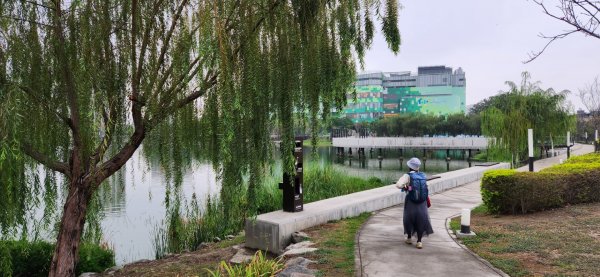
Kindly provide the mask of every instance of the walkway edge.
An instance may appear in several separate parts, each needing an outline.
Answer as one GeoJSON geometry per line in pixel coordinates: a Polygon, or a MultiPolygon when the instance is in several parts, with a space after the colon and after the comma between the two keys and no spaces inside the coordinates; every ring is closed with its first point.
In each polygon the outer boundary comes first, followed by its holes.
{"type": "Polygon", "coordinates": [[[511,276],[507,274],[501,270],[497,268],[488,261],[477,254],[471,250],[458,239],[454,233],[450,226],[450,222],[453,218],[460,217],[460,214],[456,214],[447,218],[446,219],[446,230],[448,234],[454,241],[457,244],[464,250],[475,258],[483,264],[491,269],[497,273],[501,276],[505,277],[509,277],[511,276]]]}

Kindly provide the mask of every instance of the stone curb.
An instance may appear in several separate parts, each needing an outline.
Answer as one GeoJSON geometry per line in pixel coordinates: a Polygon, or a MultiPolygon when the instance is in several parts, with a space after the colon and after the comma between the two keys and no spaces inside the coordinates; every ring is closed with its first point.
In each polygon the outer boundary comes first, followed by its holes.
{"type": "Polygon", "coordinates": [[[456,243],[464,250],[474,257],[479,261],[494,271],[500,276],[505,277],[509,277],[511,276],[507,274],[501,270],[492,265],[490,262],[484,259],[464,245],[456,236],[450,226],[450,222],[452,219],[460,216],[460,214],[457,214],[446,218],[446,225],[445,223],[446,230],[448,234],[453,240],[456,243]]]}

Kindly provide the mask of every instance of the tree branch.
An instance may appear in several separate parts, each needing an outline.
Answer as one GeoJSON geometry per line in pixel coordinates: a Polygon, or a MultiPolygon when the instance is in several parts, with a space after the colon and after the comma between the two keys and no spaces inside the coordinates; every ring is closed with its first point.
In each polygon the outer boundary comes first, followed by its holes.
{"type": "Polygon", "coordinates": [[[31,24],[38,25],[51,28],[55,28],[55,26],[49,24],[36,21],[23,18],[16,17],[7,15],[0,15],[1,18],[5,18],[23,22],[26,22],[31,24]]]}
{"type": "Polygon", "coordinates": [[[37,150],[31,145],[25,142],[21,142],[21,148],[24,153],[32,158],[41,164],[53,170],[61,173],[67,176],[71,176],[70,175],[69,167],[67,163],[63,162],[54,161],[44,154],[37,150]]]}
{"type": "Polygon", "coordinates": [[[550,45],[551,44],[558,39],[561,39],[573,33],[578,32],[580,31],[578,30],[573,30],[568,32],[553,36],[554,37],[547,37],[543,35],[540,35],[541,38],[545,38],[550,40],[546,43],[546,44],[541,50],[537,52],[533,52],[529,54],[529,59],[522,63],[526,64],[536,59],[545,52],[545,51],[550,45]]]}
{"type": "Polygon", "coordinates": [[[600,33],[596,33],[596,31],[600,25],[600,21],[597,16],[598,12],[600,12],[600,6],[593,2],[588,0],[579,1],[575,0],[560,0],[561,6],[557,8],[561,9],[562,15],[557,15],[551,12],[541,0],[534,0],[533,2],[540,6],[545,14],[555,19],[563,22],[573,27],[573,30],[566,31],[560,34],[552,36],[547,36],[541,35],[541,37],[549,40],[542,50],[536,53],[529,54],[529,59],[522,63],[528,63],[534,60],[538,57],[555,41],[577,32],[580,32],[592,37],[600,39],[600,33]],[[574,4],[578,6],[582,10],[581,14],[586,17],[589,17],[588,21],[580,20],[575,10],[574,4]],[[592,12],[591,8],[596,10],[596,12],[592,12]]]}
{"type": "Polygon", "coordinates": [[[73,125],[70,118],[60,113],[55,109],[50,108],[48,105],[48,101],[43,101],[42,99],[38,98],[36,93],[35,93],[29,88],[25,86],[19,85],[19,89],[25,93],[28,96],[40,105],[48,112],[55,115],[59,120],[61,122],[65,123],[71,130],[73,129],[73,125]]]}
{"type": "MultiPolygon", "coordinates": [[[[79,153],[83,143],[80,132],[80,116],[77,92],[76,93],[75,83],[72,71],[69,64],[65,48],[66,43],[63,26],[61,22],[62,18],[61,1],[56,0],[54,1],[55,9],[55,34],[59,43],[56,48],[58,58],[61,63],[61,72],[63,76],[69,105],[71,123],[72,125],[72,132],[74,144],[73,153],[73,165],[79,165],[79,159],[80,161],[79,153]]],[[[78,166],[74,166],[72,174],[79,175],[80,168],[78,166]]]]}

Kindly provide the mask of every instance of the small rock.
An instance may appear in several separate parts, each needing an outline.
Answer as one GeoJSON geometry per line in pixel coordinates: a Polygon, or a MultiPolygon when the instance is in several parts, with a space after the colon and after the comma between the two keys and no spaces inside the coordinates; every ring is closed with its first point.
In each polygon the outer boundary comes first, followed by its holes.
{"type": "Polygon", "coordinates": [[[308,247],[310,248],[302,248],[292,249],[288,250],[281,255],[284,257],[289,256],[300,255],[313,252],[319,250],[316,248],[312,248],[308,247]]]}
{"type": "Polygon", "coordinates": [[[313,274],[308,274],[302,273],[294,272],[290,274],[290,277],[315,277],[315,275],[313,274]]]}
{"type": "Polygon", "coordinates": [[[220,242],[221,240],[221,238],[217,237],[216,237],[212,240],[215,242],[220,242]]]}
{"type": "Polygon", "coordinates": [[[80,277],[94,277],[98,276],[98,274],[93,272],[85,272],[87,273],[83,273],[78,276],[80,277]]]}
{"type": "Polygon", "coordinates": [[[311,239],[310,238],[307,233],[301,232],[294,232],[292,235],[292,242],[294,243],[298,243],[307,240],[311,239]]]}
{"type": "Polygon", "coordinates": [[[118,265],[120,266],[115,266],[107,269],[106,268],[105,273],[109,275],[113,275],[115,272],[121,270],[124,266],[122,265],[118,265]]]}
{"type": "Polygon", "coordinates": [[[310,241],[303,241],[298,243],[292,244],[290,245],[285,248],[286,252],[288,250],[295,249],[311,247],[312,246],[316,244],[310,241]]]}
{"type": "Polygon", "coordinates": [[[229,262],[234,264],[238,264],[250,262],[252,259],[254,255],[255,254],[245,248],[242,248],[237,251],[237,252],[230,260],[229,262]]]}
{"type": "Polygon", "coordinates": [[[278,274],[275,276],[280,277],[293,277],[291,276],[298,277],[313,276],[316,272],[316,270],[309,269],[305,267],[295,265],[286,268],[278,274]],[[302,275],[297,275],[299,274],[304,274],[302,275]]]}
{"type": "Polygon", "coordinates": [[[299,266],[307,267],[309,264],[314,263],[316,262],[311,260],[303,257],[296,257],[289,260],[285,263],[285,267],[288,267],[296,265],[299,266]]]}
{"type": "Polygon", "coordinates": [[[150,260],[146,259],[140,259],[142,260],[138,260],[131,263],[132,264],[139,263],[143,263],[150,262],[150,260]]]}
{"type": "Polygon", "coordinates": [[[227,235],[225,238],[228,240],[232,240],[236,237],[232,235],[231,235],[227,235]]]}
{"type": "Polygon", "coordinates": [[[205,242],[203,242],[199,244],[196,248],[196,250],[201,250],[209,247],[209,244],[205,242]]]}
{"type": "Polygon", "coordinates": [[[235,245],[231,247],[236,250],[240,250],[240,249],[244,248],[244,244],[237,244],[239,245],[235,245]]]}

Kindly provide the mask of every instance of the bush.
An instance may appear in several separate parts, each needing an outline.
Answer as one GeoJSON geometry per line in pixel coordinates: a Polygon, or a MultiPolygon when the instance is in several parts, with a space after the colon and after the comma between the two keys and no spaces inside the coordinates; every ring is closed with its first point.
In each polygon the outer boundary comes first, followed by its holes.
{"type": "MultiPolygon", "coordinates": [[[[21,241],[0,241],[0,276],[48,276],[55,245],[47,242],[39,241],[35,242],[21,241]]],[[[110,267],[114,266],[114,253],[110,250],[104,249],[96,245],[86,244],[82,244],[80,248],[80,261],[76,269],[77,275],[84,272],[100,272],[110,267]]]]}
{"type": "Polygon", "coordinates": [[[548,168],[536,173],[530,172],[517,172],[513,170],[495,170],[485,173],[481,183],[482,198],[490,213],[524,213],[573,204],[593,202],[600,202],[600,154],[593,153],[572,158],[564,163],[548,168]]]}

